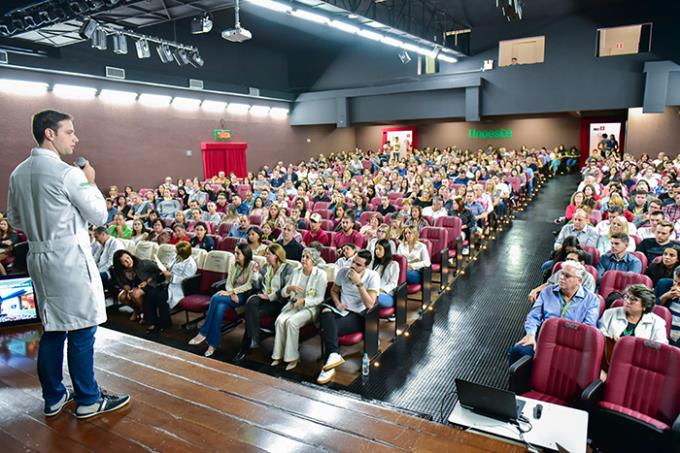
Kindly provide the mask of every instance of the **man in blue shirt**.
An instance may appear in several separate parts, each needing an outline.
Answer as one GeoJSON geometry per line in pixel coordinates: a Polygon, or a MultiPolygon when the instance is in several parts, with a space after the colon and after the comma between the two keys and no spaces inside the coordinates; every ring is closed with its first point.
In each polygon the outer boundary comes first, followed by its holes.
{"type": "Polygon", "coordinates": [[[558,317],[596,327],[598,322],[600,302],[596,295],[582,287],[583,276],[586,271],[583,265],[575,261],[568,260],[563,263],[558,285],[549,286],[542,291],[527,316],[524,327],[526,335],[509,350],[509,363],[512,364],[525,355],[533,356],[535,348],[538,331],[543,322],[549,318],[558,317]]]}
{"type": "Polygon", "coordinates": [[[248,229],[250,228],[250,224],[249,219],[247,215],[239,215],[239,220],[238,224],[233,225],[228,235],[230,237],[234,237],[242,239],[247,239],[248,235],[248,229]]]}
{"type": "Polygon", "coordinates": [[[249,209],[247,205],[243,202],[240,196],[241,195],[234,195],[232,198],[232,203],[235,210],[238,214],[246,215],[249,213],[249,209]]]}
{"type": "Polygon", "coordinates": [[[613,270],[638,273],[642,273],[642,265],[640,260],[634,255],[626,251],[630,240],[628,235],[624,233],[613,233],[610,239],[610,243],[611,247],[609,252],[601,256],[600,260],[597,266],[598,276],[598,282],[606,271],[613,270]]]}

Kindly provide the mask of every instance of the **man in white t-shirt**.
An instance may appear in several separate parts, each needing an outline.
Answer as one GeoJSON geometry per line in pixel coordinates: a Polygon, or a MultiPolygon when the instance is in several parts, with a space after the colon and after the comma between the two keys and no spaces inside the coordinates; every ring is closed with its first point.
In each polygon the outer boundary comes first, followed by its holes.
{"type": "Polygon", "coordinates": [[[327,357],[321,372],[317,380],[318,384],[325,384],[331,381],[335,374],[335,368],[343,364],[345,359],[338,353],[339,348],[338,337],[346,334],[363,330],[364,326],[364,315],[367,309],[371,309],[375,304],[380,288],[380,277],[378,273],[370,269],[371,255],[367,250],[360,250],[354,257],[351,267],[346,267],[339,270],[335,277],[335,282],[331,290],[332,308],[328,306],[322,308],[320,320],[323,340],[327,357]]]}
{"type": "Polygon", "coordinates": [[[440,217],[444,217],[448,216],[448,211],[444,207],[442,198],[438,197],[434,197],[433,200],[432,206],[428,206],[423,209],[422,214],[423,216],[427,216],[431,217],[435,220],[440,217]]]}

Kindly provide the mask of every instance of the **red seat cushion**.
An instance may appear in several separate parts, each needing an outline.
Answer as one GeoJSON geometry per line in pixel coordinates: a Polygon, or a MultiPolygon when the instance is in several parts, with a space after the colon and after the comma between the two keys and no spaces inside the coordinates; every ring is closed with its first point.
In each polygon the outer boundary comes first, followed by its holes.
{"type": "Polygon", "coordinates": [[[533,399],[556,404],[561,405],[567,405],[566,401],[550,395],[540,392],[533,390],[525,393],[520,396],[533,399]]]}
{"type": "Polygon", "coordinates": [[[414,294],[420,292],[422,289],[422,285],[420,284],[408,284],[407,287],[407,293],[410,294],[414,294]]]}
{"type": "Polygon", "coordinates": [[[210,296],[205,295],[201,294],[195,294],[193,295],[186,296],[179,302],[179,306],[183,309],[190,312],[201,313],[207,311],[209,307],[210,303],[210,296]]]}
{"type": "Polygon", "coordinates": [[[612,411],[621,413],[639,420],[648,424],[660,430],[669,430],[670,428],[668,425],[658,420],[648,416],[642,413],[613,403],[603,401],[598,403],[599,406],[612,411]]]}
{"type": "Polygon", "coordinates": [[[274,325],[275,323],[276,317],[269,315],[265,315],[260,318],[260,326],[263,328],[270,329],[274,329],[274,325]]]}
{"type": "Polygon", "coordinates": [[[379,311],[379,317],[382,318],[387,318],[395,314],[395,308],[393,307],[386,307],[384,308],[380,308],[379,311]]]}
{"type": "Polygon", "coordinates": [[[441,271],[441,264],[437,264],[433,263],[431,264],[432,270],[432,271],[437,273],[441,271]]]}
{"type": "Polygon", "coordinates": [[[318,331],[316,327],[312,322],[301,327],[299,331],[299,336],[301,341],[311,338],[317,335],[318,331]]]}
{"type": "Polygon", "coordinates": [[[239,314],[233,309],[230,309],[226,310],[223,317],[223,321],[229,322],[233,322],[238,320],[239,318],[239,314]]]}
{"type": "Polygon", "coordinates": [[[364,338],[363,332],[355,332],[344,335],[340,336],[338,338],[339,345],[347,346],[351,346],[359,343],[363,341],[363,336],[364,338]]]}

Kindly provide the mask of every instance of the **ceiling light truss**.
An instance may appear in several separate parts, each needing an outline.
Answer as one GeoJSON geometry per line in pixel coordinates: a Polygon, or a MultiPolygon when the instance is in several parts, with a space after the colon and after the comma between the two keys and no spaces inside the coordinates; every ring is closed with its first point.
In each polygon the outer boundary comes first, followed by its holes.
{"type": "Polygon", "coordinates": [[[358,16],[372,20],[367,25],[372,26],[378,31],[389,28],[456,50],[459,56],[469,55],[469,40],[458,39],[455,43],[453,39],[447,37],[447,33],[452,30],[469,29],[470,27],[433,5],[431,1],[425,0],[394,0],[379,2],[372,0],[325,0],[322,2],[349,12],[352,17],[358,16]]]}

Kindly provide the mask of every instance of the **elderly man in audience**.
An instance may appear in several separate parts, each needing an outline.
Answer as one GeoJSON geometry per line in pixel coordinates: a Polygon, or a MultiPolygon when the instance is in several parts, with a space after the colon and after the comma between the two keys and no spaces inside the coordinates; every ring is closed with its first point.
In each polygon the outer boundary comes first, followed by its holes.
{"type": "Polygon", "coordinates": [[[99,247],[97,247],[93,256],[101,277],[103,283],[105,288],[110,279],[110,275],[109,270],[113,264],[113,257],[115,252],[124,248],[122,243],[116,238],[110,235],[108,231],[105,227],[101,226],[94,229],[94,237],[99,247]]]}
{"type": "Polygon", "coordinates": [[[562,228],[555,242],[554,247],[555,250],[559,250],[562,246],[563,241],[567,237],[572,236],[577,238],[581,246],[587,246],[594,247],[597,245],[598,235],[594,227],[589,223],[586,211],[582,209],[577,209],[574,214],[573,222],[566,225],[562,228]]]}
{"type": "Polygon", "coordinates": [[[134,219],[138,218],[145,219],[147,218],[150,211],[153,210],[153,204],[147,200],[143,200],[141,196],[137,193],[132,193],[131,197],[132,201],[131,209],[128,212],[127,219],[134,219]]]}
{"type": "Polygon", "coordinates": [[[565,261],[562,266],[562,271],[559,277],[559,283],[545,288],[539,295],[528,314],[524,326],[525,336],[509,350],[509,363],[513,363],[525,355],[533,356],[538,332],[543,322],[550,318],[557,317],[562,318],[596,327],[599,316],[599,300],[596,295],[586,289],[581,285],[586,271],[583,265],[575,261],[565,261]]]}
{"type": "Polygon", "coordinates": [[[371,254],[365,250],[361,250],[355,255],[351,267],[346,267],[339,270],[336,275],[334,284],[331,290],[332,305],[322,305],[320,318],[321,318],[322,339],[324,343],[327,356],[317,380],[318,384],[325,384],[331,381],[335,375],[335,368],[343,364],[345,360],[339,353],[338,337],[345,334],[363,330],[364,326],[364,317],[366,310],[370,310],[375,304],[380,291],[381,283],[379,274],[369,268],[371,263],[371,254]]]}
{"type": "Polygon", "coordinates": [[[637,273],[642,273],[642,264],[636,256],[628,252],[629,245],[632,241],[628,235],[622,232],[612,234],[610,240],[610,251],[602,255],[597,265],[598,277],[598,282],[606,271],[613,270],[637,273]]]}
{"type": "Polygon", "coordinates": [[[444,217],[448,216],[448,211],[444,207],[442,198],[438,196],[433,198],[431,206],[428,206],[423,209],[422,215],[431,217],[435,220],[440,217],[444,217]]]}
{"type": "Polygon", "coordinates": [[[652,312],[656,302],[654,292],[643,284],[629,285],[624,292],[624,306],[607,309],[603,314],[598,324],[600,330],[604,335],[617,341],[621,338],[627,336],[632,336],[656,341],[661,343],[668,344],[665,320],[652,312]]]}
{"type": "Polygon", "coordinates": [[[336,249],[340,249],[344,245],[348,243],[353,243],[359,246],[363,246],[365,240],[363,236],[360,232],[354,229],[355,221],[353,215],[345,215],[341,221],[341,230],[335,236],[332,241],[332,246],[336,247],[336,249]]]}
{"type": "Polygon", "coordinates": [[[676,245],[680,246],[680,243],[674,241],[670,238],[673,231],[673,224],[667,220],[663,220],[659,222],[658,221],[655,232],[655,237],[642,240],[637,246],[637,250],[645,254],[648,258],[648,262],[652,262],[656,258],[662,256],[664,249],[670,245],[676,245]]]}
{"type": "Polygon", "coordinates": [[[233,225],[228,234],[228,236],[243,239],[247,239],[248,231],[250,227],[250,223],[249,219],[247,215],[239,215],[238,219],[238,223],[233,225]]]}
{"type": "MultiPolygon", "coordinates": [[[[534,303],[542,291],[549,286],[558,284],[562,269],[560,269],[553,273],[552,273],[546,282],[533,289],[529,294],[528,298],[530,302],[534,303]]],[[[575,249],[577,250],[568,251],[565,255],[565,261],[569,260],[578,262],[585,266],[587,254],[582,249],[575,249]]],[[[589,272],[585,272],[582,284],[584,288],[594,293],[596,289],[596,282],[594,277],[589,272]]]]}
{"type": "Polygon", "coordinates": [[[304,247],[295,237],[300,235],[298,234],[297,227],[294,222],[286,221],[283,227],[282,232],[281,239],[276,242],[282,246],[288,259],[296,261],[300,261],[304,247]]]}
{"type": "Polygon", "coordinates": [[[177,199],[173,198],[170,190],[166,188],[163,192],[163,198],[156,203],[156,208],[160,217],[164,219],[171,219],[175,217],[175,213],[181,208],[180,203],[177,199]]]}

